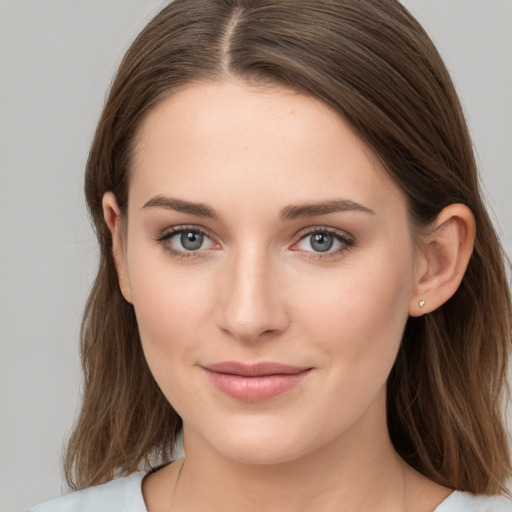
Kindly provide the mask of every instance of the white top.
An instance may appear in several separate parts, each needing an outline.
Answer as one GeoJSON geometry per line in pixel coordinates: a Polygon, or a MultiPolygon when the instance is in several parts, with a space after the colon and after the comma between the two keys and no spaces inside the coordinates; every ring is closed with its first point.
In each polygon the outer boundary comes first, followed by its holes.
{"type": "MultiPolygon", "coordinates": [[[[104,484],[73,492],[56,499],[31,508],[26,512],[111,512],[115,511],[132,512],[147,512],[143,497],[141,484],[146,473],[138,472],[125,477],[104,484]]],[[[456,491],[441,503],[433,512],[512,512],[512,501],[502,496],[477,496],[456,491]]]]}

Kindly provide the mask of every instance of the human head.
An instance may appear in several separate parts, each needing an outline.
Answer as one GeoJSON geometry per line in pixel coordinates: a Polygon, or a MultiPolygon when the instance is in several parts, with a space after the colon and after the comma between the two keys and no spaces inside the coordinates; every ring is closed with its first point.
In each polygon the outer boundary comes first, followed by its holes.
{"type": "MultiPolygon", "coordinates": [[[[494,447],[492,454],[504,449],[504,436],[499,419],[500,387],[506,367],[506,344],[510,337],[510,306],[499,245],[481,200],[472,149],[461,109],[446,69],[426,33],[397,1],[267,0],[176,0],[160,13],[137,38],[124,59],[112,87],[95,137],[87,167],[86,190],[88,204],[97,230],[102,252],[99,274],[88,305],[83,331],[86,377],[84,410],[104,414],[97,398],[109,387],[119,393],[117,407],[111,410],[110,427],[128,455],[127,460],[115,459],[116,448],[106,442],[104,449],[112,454],[109,468],[131,469],[154,449],[165,449],[174,437],[163,428],[174,421],[176,433],[180,423],[152,381],[140,350],[134,313],[119,293],[109,231],[103,221],[101,201],[104,192],[113,190],[122,212],[126,210],[130,173],[130,157],[137,131],[146,113],[163,98],[194,80],[219,80],[231,76],[253,85],[282,84],[320,99],[336,110],[376,155],[407,198],[412,228],[419,234],[429,227],[447,204],[464,203],[474,212],[478,232],[473,256],[458,292],[442,307],[426,316],[409,319],[399,355],[388,384],[388,411],[390,432],[398,452],[412,465],[439,483],[466,490],[486,492],[496,489],[508,467],[498,456],[486,464],[479,428],[494,447]],[[127,447],[134,432],[140,432],[142,409],[149,434],[127,447]],[[463,465],[487,475],[477,481],[463,465]],[[135,416],[131,402],[137,393],[140,398],[135,416]],[[109,377],[101,377],[108,366],[114,369],[109,377]],[[479,416],[479,424],[467,419],[472,415],[479,416]]],[[[79,433],[72,440],[70,453],[78,453],[79,433]]],[[[105,467],[96,471],[98,480],[105,477],[105,467]]]]}

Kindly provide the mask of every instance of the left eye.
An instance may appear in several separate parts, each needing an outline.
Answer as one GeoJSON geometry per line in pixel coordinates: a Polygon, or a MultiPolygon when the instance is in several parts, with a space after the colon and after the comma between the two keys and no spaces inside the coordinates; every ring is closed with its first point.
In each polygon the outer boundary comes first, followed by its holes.
{"type": "Polygon", "coordinates": [[[335,252],[345,246],[349,245],[349,241],[341,235],[326,231],[318,231],[316,232],[310,233],[305,236],[298,242],[297,246],[300,250],[319,253],[335,252]]]}

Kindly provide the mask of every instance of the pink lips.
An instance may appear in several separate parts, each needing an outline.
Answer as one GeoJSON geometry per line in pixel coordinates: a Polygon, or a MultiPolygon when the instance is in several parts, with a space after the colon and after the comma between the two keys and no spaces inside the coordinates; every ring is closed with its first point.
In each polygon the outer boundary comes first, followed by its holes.
{"type": "Polygon", "coordinates": [[[235,362],[221,362],[202,367],[215,387],[226,395],[239,400],[249,402],[258,402],[270,399],[287,391],[299,384],[308,374],[312,368],[298,367],[269,362],[260,363],[251,365],[235,362]]]}

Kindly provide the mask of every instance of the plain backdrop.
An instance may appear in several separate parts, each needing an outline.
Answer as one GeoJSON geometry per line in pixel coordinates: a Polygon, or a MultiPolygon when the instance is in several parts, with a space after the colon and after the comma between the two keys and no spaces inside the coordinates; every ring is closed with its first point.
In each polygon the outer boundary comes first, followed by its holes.
{"type": "MultiPolygon", "coordinates": [[[[0,512],[22,511],[25,507],[56,496],[64,489],[60,467],[63,447],[79,405],[80,379],[78,336],[82,309],[94,275],[97,250],[84,205],[82,189],[83,173],[88,148],[112,75],[132,39],[164,2],[157,0],[0,0],[0,512]]],[[[512,255],[512,95],[512,0],[404,0],[405,5],[418,17],[438,46],[453,77],[465,109],[478,156],[486,196],[507,251],[512,255]]]]}

